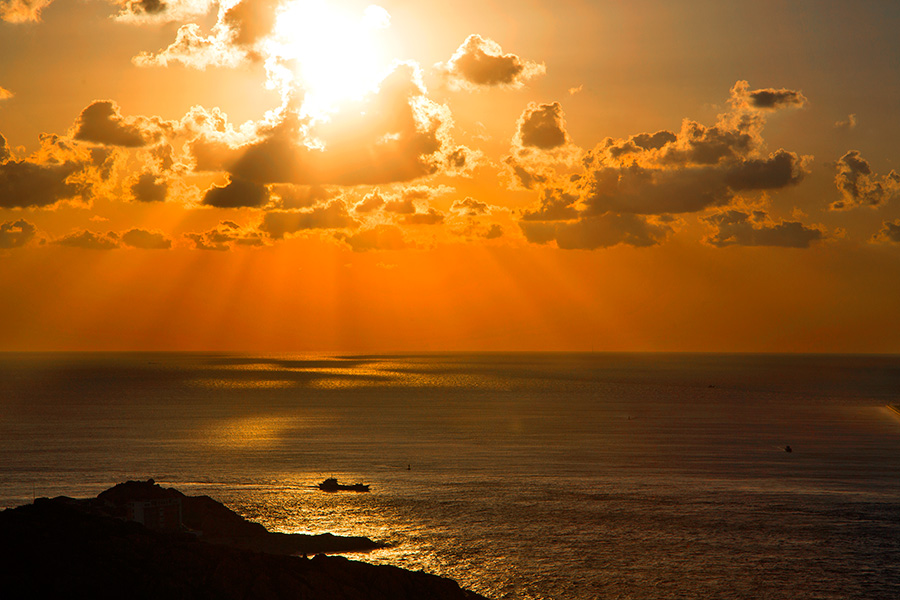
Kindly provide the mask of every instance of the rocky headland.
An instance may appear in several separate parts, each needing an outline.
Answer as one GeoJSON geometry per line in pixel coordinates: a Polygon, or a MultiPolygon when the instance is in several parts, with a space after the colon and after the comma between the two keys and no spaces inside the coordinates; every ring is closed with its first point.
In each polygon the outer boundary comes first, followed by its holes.
{"type": "Polygon", "coordinates": [[[3,598],[158,598],[199,599],[408,600],[419,599],[450,600],[484,600],[482,596],[462,589],[450,579],[388,566],[377,566],[323,553],[374,549],[382,545],[363,537],[314,536],[270,533],[261,524],[250,522],[208,496],[187,496],[172,488],[163,488],[152,481],[122,483],[91,499],[53,498],[0,512],[0,578],[3,598]]]}

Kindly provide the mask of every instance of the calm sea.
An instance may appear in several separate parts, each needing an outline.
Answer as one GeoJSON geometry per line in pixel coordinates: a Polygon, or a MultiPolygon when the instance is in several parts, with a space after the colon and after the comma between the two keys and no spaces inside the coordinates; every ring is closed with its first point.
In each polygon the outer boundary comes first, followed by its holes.
{"type": "Polygon", "coordinates": [[[354,556],[360,559],[447,575],[493,599],[900,599],[900,418],[884,405],[900,401],[900,357],[739,355],[563,354],[445,354],[382,356],[187,354],[0,354],[0,507],[13,507],[39,496],[90,496],[124,479],[151,478],[190,494],[208,494],[273,530],[364,535],[393,544],[389,549],[354,556]],[[372,485],[371,494],[322,494],[313,485],[329,476],[372,485]]]}

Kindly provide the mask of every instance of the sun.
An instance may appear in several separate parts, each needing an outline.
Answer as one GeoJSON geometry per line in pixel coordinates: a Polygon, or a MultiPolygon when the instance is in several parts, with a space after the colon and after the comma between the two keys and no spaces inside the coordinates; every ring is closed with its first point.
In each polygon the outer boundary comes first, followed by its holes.
{"type": "Polygon", "coordinates": [[[279,59],[292,65],[291,71],[295,81],[304,91],[304,111],[311,115],[322,116],[335,109],[338,103],[359,98],[376,87],[389,70],[390,65],[380,38],[390,24],[390,14],[383,8],[372,4],[356,15],[324,0],[295,0],[285,5],[278,15],[275,30],[275,38],[279,59]]]}

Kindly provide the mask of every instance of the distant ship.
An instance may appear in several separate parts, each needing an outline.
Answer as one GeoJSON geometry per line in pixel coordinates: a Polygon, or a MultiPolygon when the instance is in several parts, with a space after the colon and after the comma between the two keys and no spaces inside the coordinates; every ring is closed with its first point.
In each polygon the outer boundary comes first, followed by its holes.
{"type": "Polygon", "coordinates": [[[319,489],[323,491],[330,492],[344,491],[367,492],[370,490],[370,486],[365,484],[359,483],[353,484],[351,485],[339,484],[336,478],[328,478],[318,485],[319,489]]]}

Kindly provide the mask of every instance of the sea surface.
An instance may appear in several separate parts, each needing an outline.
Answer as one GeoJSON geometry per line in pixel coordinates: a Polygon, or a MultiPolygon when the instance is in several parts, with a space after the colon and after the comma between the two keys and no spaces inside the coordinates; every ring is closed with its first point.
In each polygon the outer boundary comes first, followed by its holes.
{"type": "Polygon", "coordinates": [[[900,417],[885,405],[900,402],[900,356],[636,354],[441,354],[381,356],[199,354],[0,354],[0,509],[30,502],[34,496],[92,496],[120,481],[149,478],[191,494],[207,494],[274,531],[366,535],[392,547],[352,557],[451,577],[492,599],[900,599],[900,417]],[[372,485],[371,493],[323,493],[314,485],[329,476],[372,485]]]}

